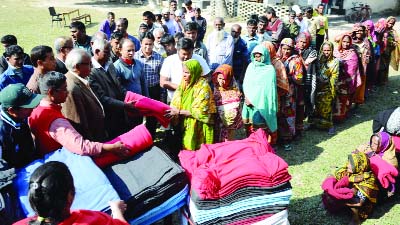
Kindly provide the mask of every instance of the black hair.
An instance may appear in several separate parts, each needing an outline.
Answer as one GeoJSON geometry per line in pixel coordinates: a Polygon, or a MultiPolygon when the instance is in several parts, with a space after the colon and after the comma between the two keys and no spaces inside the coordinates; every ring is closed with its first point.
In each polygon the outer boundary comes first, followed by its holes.
{"type": "Polygon", "coordinates": [[[263,16],[261,16],[258,18],[258,22],[268,23],[268,21],[267,17],[263,16]]]}
{"type": "Polygon", "coordinates": [[[276,17],[276,13],[275,9],[271,7],[267,7],[265,11],[267,13],[269,13],[273,15],[273,17],[276,17]]]}
{"type": "Polygon", "coordinates": [[[17,45],[11,45],[7,47],[4,53],[5,58],[6,57],[10,57],[14,55],[18,55],[19,56],[23,54],[24,54],[24,52],[22,48],[23,47],[21,47],[17,45]]]}
{"type": "Polygon", "coordinates": [[[147,11],[143,12],[142,16],[148,17],[146,18],[153,20],[151,21],[155,21],[155,15],[150,11],[147,11]]]}
{"type": "Polygon", "coordinates": [[[308,13],[312,14],[313,12],[313,8],[311,7],[307,7],[307,9],[306,7],[304,11],[307,13],[308,13]]]}
{"type": "Polygon", "coordinates": [[[112,33],[110,39],[110,40],[115,39],[117,39],[119,42],[123,37],[123,33],[119,31],[116,31],[112,33]]]}
{"type": "Polygon", "coordinates": [[[174,34],[174,38],[178,40],[182,39],[184,36],[185,35],[181,32],[178,32],[174,34]]]}
{"type": "Polygon", "coordinates": [[[127,18],[119,18],[119,19],[121,22],[121,24],[126,26],[127,29],[128,27],[128,22],[127,18]]]}
{"type": "Polygon", "coordinates": [[[317,8],[321,6],[325,7],[325,5],[321,3],[319,4],[318,4],[317,8]]]}
{"type": "Polygon", "coordinates": [[[170,0],[169,3],[170,4],[173,2],[177,3],[177,1],[175,0],[170,0]]]}
{"type": "Polygon", "coordinates": [[[29,201],[32,208],[38,216],[50,219],[52,222],[47,222],[35,220],[30,220],[29,225],[36,225],[43,224],[50,225],[57,224],[65,219],[64,214],[65,209],[70,203],[68,197],[69,193],[75,194],[75,190],[72,176],[67,166],[63,163],[55,161],[50,161],[38,167],[32,174],[29,181],[29,201]]]}
{"type": "Polygon", "coordinates": [[[180,49],[189,50],[193,50],[194,48],[194,44],[192,40],[188,38],[180,38],[177,43],[177,47],[175,47],[179,50],[180,49]]]}
{"type": "Polygon", "coordinates": [[[70,29],[75,28],[79,30],[79,31],[86,32],[86,28],[84,23],[80,21],[73,21],[70,25],[69,27],[70,29]]]}
{"type": "Polygon", "coordinates": [[[247,25],[250,25],[257,26],[257,20],[253,19],[249,19],[247,22],[247,25]]]}
{"type": "Polygon", "coordinates": [[[115,17],[115,14],[112,12],[108,12],[107,15],[107,17],[111,16],[115,17]]]}
{"type": "Polygon", "coordinates": [[[43,45],[40,45],[35,47],[31,50],[30,55],[31,61],[33,66],[36,67],[38,66],[37,62],[38,60],[42,60],[42,61],[46,59],[47,53],[52,53],[53,51],[51,47],[43,45]]]}
{"type": "Polygon", "coordinates": [[[184,27],[184,30],[185,32],[190,31],[197,31],[199,30],[199,26],[198,23],[194,22],[195,21],[190,21],[189,23],[188,21],[184,27]]]}
{"type": "Polygon", "coordinates": [[[185,0],[184,3],[186,5],[192,5],[192,1],[190,0],[185,0]]]}
{"type": "Polygon", "coordinates": [[[17,45],[17,40],[16,36],[9,34],[4,36],[1,39],[1,43],[11,45],[17,45]]]}
{"type": "Polygon", "coordinates": [[[181,7],[182,14],[186,14],[187,12],[187,11],[186,7],[181,7]]]}
{"type": "Polygon", "coordinates": [[[289,11],[289,16],[296,16],[296,12],[292,10],[289,11]]]}
{"type": "Polygon", "coordinates": [[[162,45],[166,45],[171,44],[175,45],[175,41],[174,36],[173,36],[169,34],[164,34],[160,40],[160,42],[162,45]]]}
{"type": "Polygon", "coordinates": [[[66,82],[66,78],[65,75],[59,72],[54,71],[50,71],[40,77],[38,82],[39,84],[40,93],[45,94],[51,89],[58,89],[66,82]]]}
{"type": "Polygon", "coordinates": [[[155,39],[155,38],[153,34],[151,33],[153,32],[145,32],[141,34],[140,37],[140,42],[142,42],[142,40],[146,38],[149,39],[151,39],[154,43],[155,39]]]}
{"type": "Polygon", "coordinates": [[[195,10],[196,12],[201,13],[201,8],[197,7],[195,10]]]}

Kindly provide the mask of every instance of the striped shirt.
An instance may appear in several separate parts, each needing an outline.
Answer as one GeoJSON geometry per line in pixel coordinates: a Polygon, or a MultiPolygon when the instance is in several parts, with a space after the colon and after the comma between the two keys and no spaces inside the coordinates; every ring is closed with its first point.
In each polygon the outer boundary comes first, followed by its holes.
{"type": "Polygon", "coordinates": [[[160,85],[160,72],[164,59],[161,55],[154,51],[153,50],[152,55],[148,58],[147,59],[141,50],[137,52],[136,52],[134,57],[135,59],[140,61],[143,65],[143,72],[147,83],[147,87],[152,87],[160,85]]]}

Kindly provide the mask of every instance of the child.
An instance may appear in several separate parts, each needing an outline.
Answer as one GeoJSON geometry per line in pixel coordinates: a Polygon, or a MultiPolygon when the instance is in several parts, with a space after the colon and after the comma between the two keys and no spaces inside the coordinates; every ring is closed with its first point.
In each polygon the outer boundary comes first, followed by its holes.
{"type": "Polygon", "coordinates": [[[16,223],[13,225],[50,225],[61,224],[65,225],[86,224],[122,225],[128,224],[123,216],[127,206],[123,201],[115,201],[109,202],[112,213],[112,217],[105,213],[96,211],[84,210],[70,211],[70,208],[74,199],[75,189],[72,176],[66,165],[60,162],[52,161],[39,166],[33,173],[29,182],[29,201],[32,208],[36,213],[35,216],[27,218],[16,223]]]}

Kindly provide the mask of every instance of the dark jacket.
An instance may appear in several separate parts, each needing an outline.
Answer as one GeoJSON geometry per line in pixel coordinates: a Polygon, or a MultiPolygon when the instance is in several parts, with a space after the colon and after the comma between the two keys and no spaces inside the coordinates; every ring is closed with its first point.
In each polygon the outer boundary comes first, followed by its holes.
{"type": "Polygon", "coordinates": [[[63,62],[57,58],[56,59],[56,66],[55,71],[59,72],[63,74],[66,74],[68,71],[64,63],[65,62],[63,62]]]}

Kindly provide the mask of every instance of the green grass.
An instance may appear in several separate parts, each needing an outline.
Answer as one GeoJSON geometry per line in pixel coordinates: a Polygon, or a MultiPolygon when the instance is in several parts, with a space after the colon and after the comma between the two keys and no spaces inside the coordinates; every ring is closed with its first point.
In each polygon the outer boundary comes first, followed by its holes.
{"type": "MultiPolygon", "coordinates": [[[[400,87],[400,80],[397,73],[392,71],[388,87],[381,87],[377,93],[370,97],[365,105],[361,106],[360,111],[361,118],[352,118],[344,123],[337,126],[338,133],[334,137],[328,136],[327,131],[311,130],[306,132],[301,140],[294,143],[292,152],[287,152],[280,150],[276,151],[289,163],[289,171],[292,176],[293,196],[289,210],[289,219],[292,224],[347,224],[351,218],[347,215],[336,216],[328,214],[325,210],[320,207],[322,190],[320,186],[322,182],[335,166],[343,165],[348,154],[358,145],[367,141],[371,133],[371,120],[376,113],[383,109],[398,105],[400,101],[400,94],[392,93],[400,87]]],[[[47,7],[51,6],[50,1],[30,0],[25,1],[3,0],[0,3],[0,36],[7,34],[13,34],[17,36],[20,45],[29,53],[33,46],[42,44],[52,46],[55,38],[61,35],[70,35],[68,28],[51,27],[51,22],[47,7]]],[[[101,0],[86,5],[69,3],[68,7],[56,7],[57,12],[63,12],[73,9],[80,8],[81,13],[90,13],[93,23],[87,27],[87,33],[90,35],[97,31],[99,23],[104,19],[107,12],[112,11],[116,13],[116,18],[127,17],[130,23],[128,32],[135,35],[141,19],[140,13],[150,8],[128,5],[110,4],[107,0],[101,0]]],[[[399,197],[395,196],[391,201],[378,206],[371,218],[363,224],[399,224],[398,219],[400,214],[399,197]]],[[[65,5],[63,1],[56,1],[65,5]]]]}

